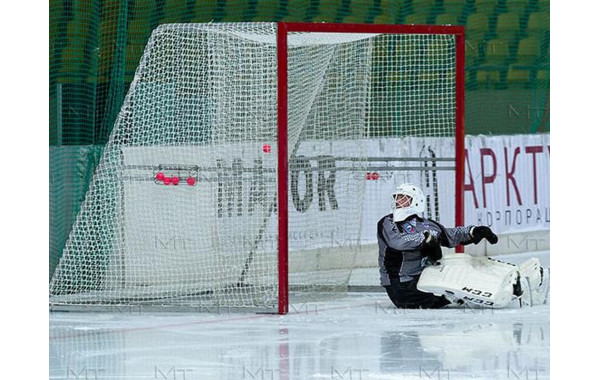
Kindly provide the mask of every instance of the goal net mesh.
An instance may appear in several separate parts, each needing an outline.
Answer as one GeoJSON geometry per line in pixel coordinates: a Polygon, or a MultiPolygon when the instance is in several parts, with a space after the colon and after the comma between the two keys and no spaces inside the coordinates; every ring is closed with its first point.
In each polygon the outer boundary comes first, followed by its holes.
{"type": "MultiPolygon", "coordinates": [[[[234,23],[230,24],[168,24],[155,29],[149,41],[50,284],[50,305],[135,305],[248,308],[270,310],[278,308],[277,170],[277,23],[234,23]]],[[[426,139],[455,135],[455,41],[452,35],[360,34],[341,33],[289,33],[288,38],[289,286],[293,298],[307,300],[346,289],[359,252],[365,243],[364,221],[366,189],[365,174],[378,165],[390,165],[389,159],[371,157],[375,139],[414,137],[426,139]]],[[[411,177],[423,164],[419,162],[404,165],[404,180],[416,182],[423,180],[411,177]]],[[[453,177],[438,181],[453,192],[453,177]]],[[[406,147],[398,147],[398,158],[405,154],[406,147]]],[[[387,194],[379,194],[387,206],[387,194]]]]}

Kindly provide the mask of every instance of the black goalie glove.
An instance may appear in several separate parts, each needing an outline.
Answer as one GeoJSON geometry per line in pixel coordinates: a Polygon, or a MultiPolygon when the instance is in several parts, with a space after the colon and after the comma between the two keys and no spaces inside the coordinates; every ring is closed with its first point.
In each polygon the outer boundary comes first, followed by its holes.
{"type": "Polygon", "coordinates": [[[498,242],[498,238],[496,234],[494,234],[490,228],[486,226],[478,226],[472,228],[470,232],[472,239],[473,243],[478,244],[484,237],[490,244],[495,244],[498,242]]]}
{"type": "Polygon", "coordinates": [[[442,257],[442,253],[440,244],[439,240],[428,231],[424,231],[424,240],[422,244],[421,252],[422,256],[425,256],[429,258],[434,262],[440,260],[442,257]]]}

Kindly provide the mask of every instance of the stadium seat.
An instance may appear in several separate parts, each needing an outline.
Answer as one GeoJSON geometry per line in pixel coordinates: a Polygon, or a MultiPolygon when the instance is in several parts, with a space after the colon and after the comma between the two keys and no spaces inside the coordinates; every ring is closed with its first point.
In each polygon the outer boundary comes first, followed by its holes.
{"type": "Polygon", "coordinates": [[[54,0],[49,3],[49,15],[52,20],[61,20],[64,15],[65,17],[65,1],[67,0],[54,0]]]}
{"type": "Polygon", "coordinates": [[[147,40],[151,33],[150,26],[147,19],[142,19],[134,18],[128,22],[127,35],[127,45],[139,45],[137,44],[145,45],[147,40]]]}
{"type": "Polygon", "coordinates": [[[109,39],[114,40],[116,36],[118,27],[118,19],[113,17],[108,17],[100,20],[99,31],[100,39],[102,40],[109,39]]]}
{"type": "Polygon", "coordinates": [[[84,43],[87,37],[87,34],[89,30],[89,22],[84,22],[79,18],[75,18],[67,24],[66,28],[66,32],[67,42],[71,44],[78,43],[77,41],[81,41],[79,43],[84,43]]]}
{"type": "Polygon", "coordinates": [[[391,14],[387,13],[381,13],[376,16],[373,20],[373,24],[394,24],[398,23],[396,21],[391,14]]]}
{"type": "Polygon", "coordinates": [[[538,0],[538,11],[540,12],[544,12],[549,15],[550,13],[550,0],[538,0]]]}
{"type": "Polygon", "coordinates": [[[511,40],[516,37],[520,29],[519,16],[517,13],[503,13],[498,16],[496,28],[496,37],[502,39],[507,39],[511,40]]]}
{"type": "Polygon", "coordinates": [[[404,21],[405,24],[409,24],[420,25],[427,24],[427,19],[428,15],[427,14],[419,13],[414,13],[407,16],[406,17],[404,21]]]}
{"type": "Polygon", "coordinates": [[[479,87],[494,87],[501,84],[502,80],[502,77],[506,70],[506,64],[510,56],[510,41],[505,39],[494,39],[487,41],[485,46],[484,63],[477,67],[476,76],[476,80],[479,87]]]}
{"type": "Polygon", "coordinates": [[[496,7],[499,1],[497,0],[475,0],[474,5],[475,3],[475,12],[484,14],[488,16],[489,17],[493,16],[496,11],[496,7]]]}
{"type": "Polygon", "coordinates": [[[541,12],[530,13],[527,25],[526,32],[527,36],[535,36],[542,37],[549,32],[549,26],[550,18],[549,13],[541,12]]]}
{"type": "Polygon", "coordinates": [[[487,41],[485,48],[485,59],[486,63],[491,64],[498,65],[502,65],[506,63],[510,56],[510,41],[506,39],[494,39],[487,41]]]}
{"type": "Polygon", "coordinates": [[[65,5],[63,0],[56,0],[51,2],[50,1],[49,14],[49,39],[51,43],[55,42],[60,34],[61,29],[62,25],[66,22],[66,18],[65,5]]]}
{"type": "Polygon", "coordinates": [[[258,0],[256,6],[254,14],[252,16],[252,20],[255,21],[269,22],[270,21],[278,21],[282,16],[278,13],[280,1],[276,0],[258,0]]]}
{"type": "Polygon", "coordinates": [[[443,13],[447,14],[451,14],[455,16],[459,19],[460,19],[467,4],[467,2],[463,0],[444,0],[443,3],[443,13]]]}
{"type": "Polygon", "coordinates": [[[132,18],[142,19],[149,20],[153,17],[156,10],[156,0],[134,0],[133,4],[131,8],[130,14],[132,18]]]}
{"type": "Polygon", "coordinates": [[[249,18],[251,15],[249,11],[252,0],[227,0],[225,3],[224,14],[220,21],[225,22],[238,22],[249,21],[249,18]]]}
{"type": "Polygon", "coordinates": [[[535,65],[541,56],[541,45],[539,39],[535,37],[528,37],[530,38],[525,38],[519,41],[516,56],[516,62],[522,64],[531,65],[535,65]]]}
{"type": "MultiPolygon", "coordinates": [[[[86,54],[86,44],[88,40],[85,35],[81,34],[76,36],[71,35],[64,46],[60,50],[55,52],[60,58],[60,65],[58,71],[58,81],[62,84],[80,82],[88,75],[91,67],[89,55],[86,54]]],[[[75,21],[71,21],[69,24],[73,23],[75,21]]],[[[70,32],[75,34],[75,31],[70,32]]]]}
{"type": "Polygon", "coordinates": [[[521,40],[518,44],[517,52],[515,57],[516,61],[512,64],[509,67],[507,75],[507,84],[513,86],[530,86],[534,83],[533,76],[537,68],[539,68],[539,61],[542,55],[541,45],[540,40],[536,37],[529,37],[521,40]]]}
{"type": "MultiPolygon", "coordinates": [[[[115,17],[121,9],[123,1],[121,0],[100,0],[102,12],[102,20],[109,18],[115,17]]],[[[157,0],[134,0],[135,3],[138,3],[139,9],[145,9],[150,4],[154,5],[157,0]]],[[[130,6],[128,9],[132,7],[130,6]]],[[[154,10],[154,8],[151,9],[154,10]]]]}
{"type": "Polygon", "coordinates": [[[199,23],[215,21],[219,21],[223,16],[222,11],[218,9],[218,4],[219,0],[196,0],[194,7],[193,16],[190,22],[199,23]]]}
{"type": "Polygon", "coordinates": [[[282,20],[289,22],[299,22],[306,21],[310,4],[311,3],[304,0],[287,0],[287,6],[285,15],[282,20]]]}
{"type": "Polygon", "coordinates": [[[187,13],[187,3],[179,0],[166,0],[164,6],[163,10],[163,14],[160,20],[159,19],[159,24],[174,23],[185,22],[189,18],[187,13]]]}
{"type": "Polygon", "coordinates": [[[97,7],[98,1],[94,0],[79,0],[73,2],[74,11],[74,15],[76,19],[78,16],[87,15],[94,13],[97,7]]]}
{"type": "Polygon", "coordinates": [[[401,22],[403,10],[407,9],[408,5],[407,0],[402,1],[388,0],[381,0],[380,5],[373,23],[378,24],[397,24],[401,22]]]}
{"type": "Polygon", "coordinates": [[[62,49],[59,81],[62,83],[67,83],[73,81],[80,76],[84,76],[86,67],[84,66],[85,50],[85,45],[82,43],[70,43],[62,49]]]}
{"type": "Polygon", "coordinates": [[[98,72],[99,82],[107,81],[111,71],[114,55],[114,46],[102,45],[100,48],[98,56],[98,72]]]}
{"type": "Polygon", "coordinates": [[[150,24],[149,24],[147,19],[135,18],[128,22],[127,36],[127,46],[125,58],[125,78],[127,82],[130,82],[141,57],[145,46],[151,34],[150,24]]]}
{"type": "Polygon", "coordinates": [[[79,0],[74,2],[73,3],[73,21],[77,21],[80,25],[84,25],[85,28],[88,28],[92,20],[93,13],[96,13],[94,4],[94,0],[79,0]]]}
{"type": "Polygon", "coordinates": [[[100,29],[98,45],[99,45],[98,52],[98,79],[101,84],[109,80],[111,70],[114,57],[117,29],[117,19],[108,17],[100,21],[100,29]]]}
{"type": "Polygon", "coordinates": [[[509,66],[506,79],[507,85],[511,86],[526,87],[530,86],[532,82],[531,79],[531,69],[516,63],[509,66]]]}
{"type": "Polygon", "coordinates": [[[528,10],[529,4],[529,0],[506,0],[506,8],[508,13],[514,13],[518,14],[521,18],[525,16],[528,10]]]}
{"type": "Polygon", "coordinates": [[[142,55],[144,50],[145,45],[128,45],[127,52],[125,60],[125,82],[131,82],[138,66],[142,55]]]}
{"type": "Polygon", "coordinates": [[[90,36],[92,22],[99,19],[100,13],[99,14],[100,9],[94,5],[94,0],[81,0],[79,1],[74,1],[71,7],[72,17],[67,26],[67,39],[71,44],[74,39],[87,40],[90,36]]]}
{"type": "Polygon", "coordinates": [[[459,17],[453,14],[444,13],[437,16],[435,20],[435,24],[438,25],[458,25],[459,23],[458,18],[459,17]]]}
{"type": "Polygon", "coordinates": [[[490,29],[489,24],[489,19],[487,15],[482,13],[474,13],[468,16],[465,29],[466,37],[474,41],[480,41],[484,40],[490,29]]]}
{"type": "Polygon", "coordinates": [[[434,9],[436,4],[436,0],[413,0],[412,3],[412,13],[422,15],[427,19],[434,9]]]}
{"type": "Polygon", "coordinates": [[[379,19],[379,21],[373,21],[373,23],[385,24],[396,23],[395,21],[399,15],[401,7],[401,1],[382,0],[379,7],[375,7],[374,3],[372,4],[359,0],[354,0],[350,2],[350,12],[344,17],[343,22],[346,23],[368,23],[375,18],[384,14],[388,15],[387,22],[380,22],[385,16],[379,19]]]}
{"type": "Polygon", "coordinates": [[[372,18],[372,13],[369,6],[365,6],[365,9],[360,9],[362,10],[356,11],[350,10],[350,12],[344,16],[342,21],[343,23],[352,24],[359,23],[357,24],[369,23],[372,18]]]}
{"type": "Polygon", "coordinates": [[[314,22],[336,22],[342,8],[343,4],[343,0],[320,0],[318,5],[317,12],[313,15],[312,20],[314,22]]]}

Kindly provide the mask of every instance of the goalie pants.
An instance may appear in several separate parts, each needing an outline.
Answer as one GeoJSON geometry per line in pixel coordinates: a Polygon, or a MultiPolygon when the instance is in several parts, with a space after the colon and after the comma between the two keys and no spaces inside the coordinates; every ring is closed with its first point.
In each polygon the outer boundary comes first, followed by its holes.
{"type": "Polygon", "coordinates": [[[420,276],[416,276],[412,281],[402,282],[396,279],[391,279],[391,285],[384,287],[390,299],[397,308],[404,308],[415,309],[419,308],[428,309],[441,308],[451,303],[444,296],[437,296],[431,293],[423,292],[417,289],[417,284],[420,276]]]}

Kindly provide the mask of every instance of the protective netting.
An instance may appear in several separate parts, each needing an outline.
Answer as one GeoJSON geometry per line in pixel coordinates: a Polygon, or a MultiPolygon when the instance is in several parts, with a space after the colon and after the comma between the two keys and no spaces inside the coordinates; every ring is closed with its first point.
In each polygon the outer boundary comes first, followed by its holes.
{"type": "MultiPolygon", "coordinates": [[[[234,23],[230,24],[165,24],[153,32],[106,146],[50,284],[51,305],[133,305],[252,308],[273,310],[278,304],[277,167],[277,66],[276,23],[234,23]]],[[[371,134],[389,135],[391,130],[423,139],[454,136],[456,80],[455,36],[445,35],[291,33],[288,42],[289,261],[291,293],[310,300],[332,291],[345,290],[360,247],[367,170],[385,164],[390,171],[403,171],[406,179],[416,181],[425,161],[402,145],[393,157],[367,157],[371,134]],[[403,168],[393,168],[399,156],[403,158],[403,168]]],[[[439,173],[440,192],[453,191],[453,171],[439,173]]],[[[439,215],[438,206],[432,203],[428,212],[439,215]]],[[[453,215],[443,215],[442,222],[452,221],[453,215]]],[[[409,144],[413,151],[421,145],[409,144]]]]}

